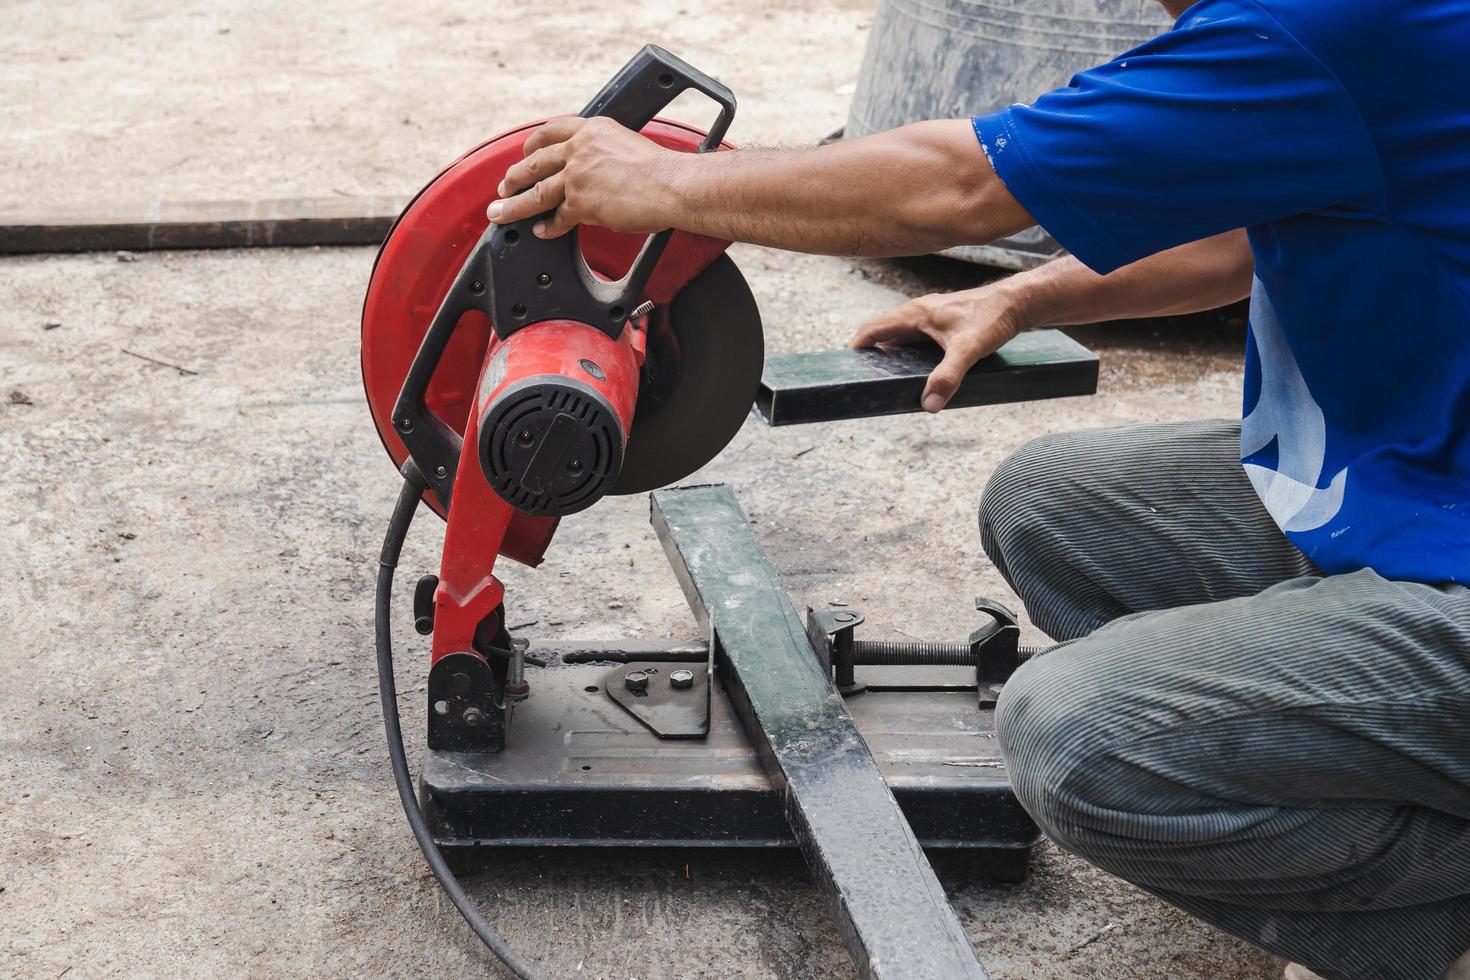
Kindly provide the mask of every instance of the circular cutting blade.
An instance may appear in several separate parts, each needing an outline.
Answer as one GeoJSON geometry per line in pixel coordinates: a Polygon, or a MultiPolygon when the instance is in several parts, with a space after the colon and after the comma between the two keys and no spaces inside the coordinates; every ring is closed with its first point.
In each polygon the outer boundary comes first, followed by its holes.
{"type": "Polygon", "coordinates": [[[764,359],[763,331],[756,302],[733,260],[722,254],[678,293],[660,321],[651,324],[645,375],[627,444],[623,466],[611,492],[619,495],[646,492],[681,480],[705,465],[729,443],[748,416],[758,390],[764,359]]]}

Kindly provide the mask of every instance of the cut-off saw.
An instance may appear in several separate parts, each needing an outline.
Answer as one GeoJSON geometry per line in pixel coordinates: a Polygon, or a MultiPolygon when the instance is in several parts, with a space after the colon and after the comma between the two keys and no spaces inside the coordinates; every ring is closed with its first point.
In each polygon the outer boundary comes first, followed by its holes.
{"type": "MultiPolygon", "coordinates": [[[[673,487],[716,457],[752,414],[774,426],[914,412],[939,349],[827,351],[765,359],[760,310],[723,241],[675,230],[637,237],[585,226],[554,240],[533,235],[535,219],[490,225],[485,209],[539,121],[497,135],[454,162],[413,199],[386,236],[362,309],[362,373],[374,425],[403,482],[381,555],[375,616],[380,685],[394,775],[409,822],[436,875],[474,930],[518,976],[532,976],[532,965],[505,945],[459,885],[445,856],[504,847],[801,847],[862,976],[981,977],[985,974],[924,853],[966,854],[992,875],[1019,878],[1038,833],[1011,793],[994,746],[993,706],[1004,680],[1026,656],[1014,615],[998,602],[978,600],[973,631],[959,642],[897,643],[857,639],[864,615],[845,607],[796,614],[728,486],[673,487]],[[700,640],[683,643],[538,643],[510,631],[497,560],[539,565],[562,518],[580,514],[606,495],[651,492],[651,520],[689,603],[700,640]],[[426,757],[416,786],[403,747],[392,665],[391,601],[394,572],[412,517],[422,503],[446,521],[440,569],[417,580],[412,599],[414,628],[429,638],[426,757]]],[[[581,113],[606,116],[671,150],[738,153],[723,140],[736,108],[729,88],[651,44],[616,74],[581,113]],[[718,116],[708,130],[656,116],[690,89],[712,100],[718,116]]],[[[961,407],[1093,393],[1097,358],[1059,332],[1026,333],[973,369],[950,404],[961,407]]]]}

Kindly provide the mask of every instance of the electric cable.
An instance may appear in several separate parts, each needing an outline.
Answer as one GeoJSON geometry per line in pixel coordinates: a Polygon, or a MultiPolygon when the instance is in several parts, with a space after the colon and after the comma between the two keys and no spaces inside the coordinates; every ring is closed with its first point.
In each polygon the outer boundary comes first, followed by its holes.
{"type": "Polygon", "coordinates": [[[536,974],[505,942],[478,910],[449,867],[433,836],[415,793],[402,736],[393,666],[389,607],[397,561],[427,483],[411,461],[406,461],[402,469],[404,484],[390,519],[379,560],[375,609],[375,628],[378,677],[386,738],[396,787],[409,824],[431,870],[452,903],[485,946],[521,980],[537,980],[536,974]]]}

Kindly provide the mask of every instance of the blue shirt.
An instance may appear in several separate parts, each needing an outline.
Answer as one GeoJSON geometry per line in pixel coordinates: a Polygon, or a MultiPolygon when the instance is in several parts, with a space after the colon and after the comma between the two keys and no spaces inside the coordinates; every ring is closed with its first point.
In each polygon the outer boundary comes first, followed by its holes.
{"type": "Polygon", "coordinates": [[[1162,250],[1236,228],[1247,227],[1256,265],[1245,379],[1241,458],[1267,510],[1290,538],[1328,574],[1371,568],[1389,579],[1470,583],[1470,86],[1470,0],[1203,0],[1187,10],[1170,32],[1072,80],[1071,86],[973,122],[975,131],[1000,178],[1043,227],[1084,263],[1103,274],[1162,250]]]}

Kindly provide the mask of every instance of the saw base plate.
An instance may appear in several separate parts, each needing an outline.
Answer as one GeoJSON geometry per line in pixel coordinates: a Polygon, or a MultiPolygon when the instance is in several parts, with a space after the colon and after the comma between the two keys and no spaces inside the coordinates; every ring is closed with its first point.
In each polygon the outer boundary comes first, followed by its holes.
{"type": "MultiPolygon", "coordinates": [[[[503,753],[428,751],[419,790],[437,841],[442,848],[594,846],[659,847],[796,847],[782,802],[720,688],[711,700],[709,737],[699,740],[660,740],[614,702],[603,688],[610,664],[558,665],[536,673],[533,697],[517,707],[509,745],[503,753]]],[[[1024,879],[1028,855],[1041,836],[1012,793],[996,745],[992,711],[975,708],[974,671],[967,668],[874,667],[863,670],[868,692],[847,702],[850,711],[921,844],[927,849],[965,854],[982,872],[1007,881],[1024,879]]]]}

